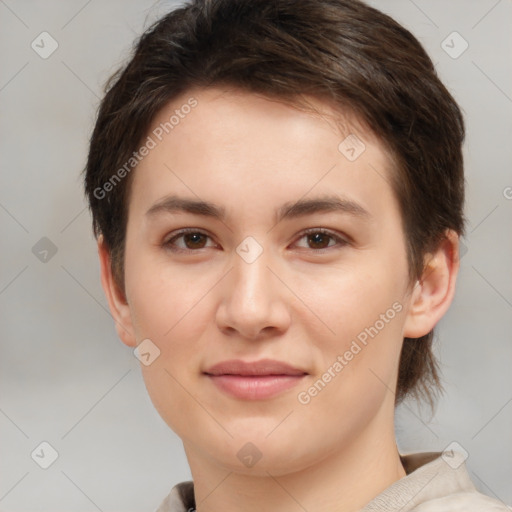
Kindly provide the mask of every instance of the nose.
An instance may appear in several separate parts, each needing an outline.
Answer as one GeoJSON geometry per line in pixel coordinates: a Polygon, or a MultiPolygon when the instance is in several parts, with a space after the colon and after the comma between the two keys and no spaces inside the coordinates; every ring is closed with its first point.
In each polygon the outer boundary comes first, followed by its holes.
{"type": "Polygon", "coordinates": [[[233,268],[222,281],[222,299],[217,310],[216,318],[219,329],[231,337],[237,333],[241,337],[252,340],[261,339],[284,333],[290,325],[290,314],[288,301],[292,295],[283,281],[285,281],[273,267],[278,267],[271,262],[266,250],[255,261],[249,262],[235,253],[233,260],[233,268]]]}

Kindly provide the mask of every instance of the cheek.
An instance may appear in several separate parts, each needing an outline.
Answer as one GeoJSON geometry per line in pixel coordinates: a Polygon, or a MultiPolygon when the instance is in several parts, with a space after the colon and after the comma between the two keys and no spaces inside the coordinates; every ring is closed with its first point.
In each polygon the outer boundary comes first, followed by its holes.
{"type": "Polygon", "coordinates": [[[343,348],[337,345],[343,340],[349,341],[377,322],[379,331],[384,330],[390,332],[392,323],[395,334],[400,320],[401,302],[403,295],[401,275],[394,274],[391,266],[373,263],[369,256],[367,264],[360,260],[359,265],[336,269],[331,267],[325,275],[321,273],[305,275],[296,280],[295,289],[306,305],[310,307],[309,312],[304,309],[308,316],[313,318],[316,314],[315,330],[319,333],[332,334],[323,338],[331,339],[337,348],[343,348]]]}
{"type": "Polygon", "coordinates": [[[127,292],[133,322],[138,335],[146,338],[165,339],[172,337],[175,332],[180,330],[184,324],[190,323],[190,318],[197,314],[196,309],[205,293],[212,285],[212,279],[211,272],[196,270],[192,271],[192,266],[186,267],[180,267],[173,265],[165,258],[165,254],[137,248],[132,246],[131,251],[127,248],[126,269],[126,280],[127,292]]]}
{"type": "Polygon", "coordinates": [[[380,259],[370,258],[365,265],[360,259],[358,266],[333,272],[329,281],[322,281],[322,286],[313,287],[311,282],[305,284],[304,290],[309,289],[308,302],[324,323],[307,322],[304,326],[311,344],[315,346],[318,357],[317,375],[321,380],[319,388],[326,382],[329,390],[323,397],[339,402],[343,410],[363,395],[371,402],[371,395],[378,402],[387,391],[387,387],[394,388],[402,340],[405,307],[402,303],[406,272],[398,264],[392,265],[394,255],[380,259]]]}
{"type": "MultiPolygon", "coordinates": [[[[206,283],[192,279],[186,272],[177,272],[171,277],[165,275],[165,270],[155,272],[148,269],[153,267],[143,265],[131,284],[131,309],[138,340],[149,338],[158,348],[159,356],[148,366],[140,365],[145,385],[151,400],[160,415],[173,431],[185,439],[190,432],[186,417],[202,417],[204,411],[192,395],[196,389],[199,370],[198,358],[201,352],[199,341],[203,337],[207,322],[211,320],[212,311],[208,309],[208,301],[204,294],[211,286],[210,280],[206,283]],[[187,415],[182,414],[187,410],[187,415]]],[[[201,279],[206,282],[206,276],[201,279]]]]}
{"type": "Polygon", "coordinates": [[[201,300],[205,293],[193,290],[191,286],[186,286],[181,290],[180,281],[175,281],[166,285],[159,281],[154,283],[149,279],[142,284],[131,305],[133,321],[138,340],[149,338],[158,348],[160,352],[158,364],[179,378],[192,370],[198,357],[198,343],[203,337],[204,332],[211,320],[212,311],[207,300],[201,300]]]}

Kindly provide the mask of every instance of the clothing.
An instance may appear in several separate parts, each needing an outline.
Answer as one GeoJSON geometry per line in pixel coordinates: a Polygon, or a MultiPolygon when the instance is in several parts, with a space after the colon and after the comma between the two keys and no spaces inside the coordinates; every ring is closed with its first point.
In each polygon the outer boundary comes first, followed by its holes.
{"type": "MultiPolygon", "coordinates": [[[[455,451],[419,453],[399,456],[407,475],[392,484],[364,507],[360,512],[510,512],[509,508],[502,502],[478,492],[472,482],[465,466],[465,456],[455,451]]],[[[185,481],[174,486],[156,512],[191,512],[195,510],[195,503],[193,481],[185,481]]]]}

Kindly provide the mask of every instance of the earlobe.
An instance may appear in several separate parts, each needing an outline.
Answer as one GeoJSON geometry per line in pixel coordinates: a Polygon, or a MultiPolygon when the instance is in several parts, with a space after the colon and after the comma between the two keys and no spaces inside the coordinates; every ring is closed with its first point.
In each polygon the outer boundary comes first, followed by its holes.
{"type": "Polygon", "coordinates": [[[111,260],[110,253],[104,242],[103,235],[100,235],[97,240],[98,254],[100,263],[101,281],[104,292],[108,302],[110,311],[115,323],[117,333],[122,342],[129,346],[134,347],[137,345],[134,331],[131,319],[130,308],[125,296],[116,283],[112,273],[111,260]]]}
{"type": "Polygon", "coordinates": [[[459,236],[452,230],[447,230],[445,237],[435,252],[426,256],[423,274],[412,290],[410,304],[404,326],[404,337],[418,338],[429,333],[447,311],[454,297],[456,279],[459,268],[459,236]]]}

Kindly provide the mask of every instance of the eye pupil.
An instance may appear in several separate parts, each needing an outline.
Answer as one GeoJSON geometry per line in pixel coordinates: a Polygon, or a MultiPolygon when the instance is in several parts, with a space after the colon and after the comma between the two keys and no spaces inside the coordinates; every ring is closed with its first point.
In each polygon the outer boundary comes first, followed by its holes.
{"type": "Polygon", "coordinates": [[[323,248],[328,246],[330,236],[323,233],[318,232],[310,235],[308,235],[310,242],[311,240],[314,245],[319,244],[323,246],[319,248],[323,248]],[[327,244],[322,244],[322,239],[324,242],[327,241],[327,244]]]}
{"type": "Polygon", "coordinates": [[[201,236],[202,237],[204,242],[204,235],[200,233],[188,233],[184,235],[184,237],[186,244],[190,241],[192,242],[192,248],[197,248],[198,242],[202,241],[201,240],[201,236]]]}

